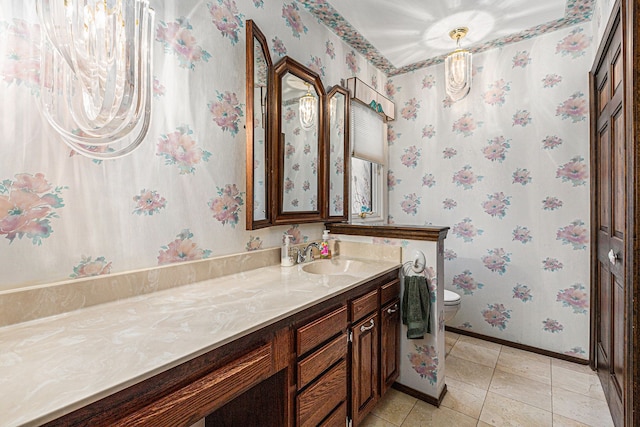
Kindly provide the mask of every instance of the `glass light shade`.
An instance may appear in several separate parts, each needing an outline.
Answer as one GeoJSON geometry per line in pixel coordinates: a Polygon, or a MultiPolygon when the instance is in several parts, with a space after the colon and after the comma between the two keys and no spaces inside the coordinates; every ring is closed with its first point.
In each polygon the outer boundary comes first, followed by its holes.
{"type": "Polygon", "coordinates": [[[316,119],[317,103],[317,99],[311,94],[309,85],[307,85],[307,93],[299,99],[299,115],[301,127],[305,130],[309,130],[314,127],[316,119]]]}
{"type": "Polygon", "coordinates": [[[67,0],[63,2],[55,0],[37,0],[36,5],[42,28],[41,71],[41,105],[42,113],[68,146],[78,153],[96,159],[118,158],[131,152],[139,146],[147,132],[151,116],[152,78],[153,10],[149,8],[148,0],[67,0]]]}
{"type": "Polygon", "coordinates": [[[454,101],[462,99],[469,93],[472,81],[472,55],[468,50],[462,49],[457,49],[445,58],[445,87],[447,95],[454,101]]]}
{"type": "Polygon", "coordinates": [[[338,99],[336,97],[332,97],[330,101],[329,107],[330,113],[330,118],[331,122],[333,122],[338,112],[337,111],[337,103],[338,99]]]}

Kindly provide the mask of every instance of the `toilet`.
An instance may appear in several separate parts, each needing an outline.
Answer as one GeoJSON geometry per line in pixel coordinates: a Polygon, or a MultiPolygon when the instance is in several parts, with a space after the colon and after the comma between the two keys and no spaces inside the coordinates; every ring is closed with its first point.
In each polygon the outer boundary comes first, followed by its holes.
{"type": "Polygon", "coordinates": [[[445,323],[446,323],[453,319],[458,311],[460,307],[461,301],[460,295],[454,292],[444,289],[444,319],[445,323]]]}

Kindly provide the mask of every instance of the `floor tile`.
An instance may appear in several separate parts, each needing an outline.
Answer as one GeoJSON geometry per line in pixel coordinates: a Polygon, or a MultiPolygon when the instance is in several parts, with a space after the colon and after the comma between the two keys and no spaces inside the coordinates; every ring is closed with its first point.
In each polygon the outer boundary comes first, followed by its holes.
{"type": "Polygon", "coordinates": [[[417,399],[394,389],[390,389],[385,395],[383,399],[376,405],[372,411],[373,414],[378,417],[396,425],[401,425],[417,401],[417,399]]]}
{"type": "Polygon", "coordinates": [[[523,358],[530,359],[543,363],[551,363],[551,357],[531,352],[507,346],[503,346],[501,353],[512,355],[519,356],[523,358]]]}
{"type": "Polygon", "coordinates": [[[464,382],[484,390],[488,389],[493,373],[493,369],[490,367],[482,365],[450,355],[449,356],[446,361],[446,377],[464,382]]]}
{"type": "Polygon", "coordinates": [[[589,365],[581,364],[559,359],[551,358],[552,366],[560,367],[566,369],[572,370],[578,372],[588,374],[596,374],[596,372],[591,369],[589,365]]]}
{"type": "Polygon", "coordinates": [[[496,365],[496,369],[502,371],[518,375],[547,384],[551,384],[551,365],[550,358],[546,356],[541,356],[541,358],[535,358],[522,354],[522,351],[514,352],[512,348],[504,347],[500,354],[496,365]]]}
{"type": "Polygon", "coordinates": [[[525,377],[497,370],[494,373],[489,389],[490,392],[522,402],[550,412],[552,411],[551,385],[542,383],[525,377]]]}
{"type": "Polygon", "coordinates": [[[458,358],[471,361],[479,364],[493,368],[495,367],[500,351],[501,350],[492,349],[466,341],[458,340],[449,354],[458,358]]]}
{"type": "Polygon", "coordinates": [[[426,426],[433,427],[475,427],[478,420],[443,406],[436,408],[436,407],[421,401],[418,401],[402,425],[402,427],[422,427],[426,426]]]}
{"type": "Polygon", "coordinates": [[[500,344],[471,337],[470,336],[460,335],[459,340],[460,341],[466,342],[481,346],[489,349],[496,350],[500,350],[503,346],[500,344]]]}
{"type": "Polygon", "coordinates": [[[597,374],[586,365],[549,357],[446,331],[445,336],[447,351],[445,382],[448,390],[439,409],[394,390],[374,410],[362,425],[369,427],[425,426],[434,427],[443,426],[447,427],[470,426],[484,427],[493,426],[512,426],[535,427],[543,426],[566,427],[608,427],[613,425],[597,374]]]}
{"type": "Polygon", "coordinates": [[[597,399],[606,400],[598,375],[592,372],[586,373],[552,365],[552,383],[553,387],[558,387],[587,396],[597,399]]]}
{"type": "Polygon", "coordinates": [[[445,332],[445,355],[448,355],[455,344],[457,342],[460,335],[455,333],[449,332],[445,332]]]}
{"type": "Polygon", "coordinates": [[[493,426],[507,427],[508,426],[536,426],[534,427],[552,426],[552,413],[530,405],[490,392],[487,395],[480,418],[481,421],[493,426]]]}
{"type": "Polygon", "coordinates": [[[394,424],[387,421],[374,415],[374,414],[370,413],[359,425],[362,427],[399,427],[399,425],[394,424]]]}
{"type": "Polygon", "coordinates": [[[449,339],[455,341],[456,341],[459,339],[461,335],[457,333],[449,331],[445,331],[445,339],[449,339]]]}
{"type": "Polygon", "coordinates": [[[557,387],[552,387],[552,394],[553,412],[564,417],[579,421],[590,426],[597,427],[602,427],[613,426],[611,416],[606,402],[576,393],[557,387]]]}
{"type": "Polygon", "coordinates": [[[575,420],[570,419],[562,416],[558,414],[554,413],[553,416],[553,426],[556,427],[589,427],[588,425],[575,420]]]}
{"type": "Polygon", "coordinates": [[[442,406],[446,407],[469,416],[475,419],[479,418],[487,391],[473,386],[469,384],[448,377],[444,380],[447,386],[447,392],[442,402],[442,406]]]}

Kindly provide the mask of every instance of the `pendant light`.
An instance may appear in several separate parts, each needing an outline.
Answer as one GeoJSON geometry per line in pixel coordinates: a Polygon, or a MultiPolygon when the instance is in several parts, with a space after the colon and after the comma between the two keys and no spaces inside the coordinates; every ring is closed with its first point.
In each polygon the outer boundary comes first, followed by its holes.
{"type": "Polygon", "coordinates": [[[315,124],[317,105],[317,99],[311,94],[310,89],[310,84],[305,82],[307,93],[300,98],[299,103],[299,115],[301,127],[305,130],[310,130],[315,124]]]}
{"type": "Polygon", "coordinates": [[[472,56],[471,52],[460,47],[460,40],[466,36],[468,32],[468,27],[460,27],[452,30],[449,35],[452,39],[456,41],[456,49],[445,58],[445,87],[447,95],[454,101],[462,100],[470,91],[472,78],[472,56]]]}
{"type": "Polygon", "coordinates": [[[152,68],[153,26],[154,13],[147,0],[36,0],[37,13],[40,19],[42,55],[40,67],[41,95],[41,112],[66,144],[77,153],[99,160],[119,158],[130,153],[140,145],[148,130],[150,121],[153,75],[152,68]]]}

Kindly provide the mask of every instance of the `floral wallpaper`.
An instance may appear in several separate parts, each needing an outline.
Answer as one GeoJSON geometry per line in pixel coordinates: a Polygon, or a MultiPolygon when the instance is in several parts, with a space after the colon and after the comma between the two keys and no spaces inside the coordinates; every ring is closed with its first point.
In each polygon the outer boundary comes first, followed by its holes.
{"type": "Polygon", "coordinates": [[[387,81],[385,76],[293,0],[265,4],[262,0],[150,1],[155,12],[153,52],[154,71],[152,119],[148,135],[139,149],[126,158],[97,162],[70,151],[38,113],[39,96],[40,27],[33,4],[19,0],[0,0],[0,131],[5,142],[0,149],[0,238],[0,257],[3,266],[0,278],[0,291],[70,279],[119,272],[258,249],[279,246],[284,232],[292,235],[294,244],[321,238],[322,224],[284,226],[252,231],[245,231],[246,200],[245,165],[245,41],[246,19],[253,19],[267,38],[274,63],[287,54],[318,72],[327,88],[354,74],[366,81],[387,81]]]}
{"type": "MultiPolygon", "coordinates": [[[[450,326],[581,358],[588,358],[589,334],[589,161],[588,74],[596,47],[591,25],[587,23],[565,28],[527,40],[474,55],[474,76],[470,95],[455,103],[445,97],[442,64],[387,79],[386,93],[393,97],[400,115],[392,125],[394,138],[389,138],[389,215],[395,223],[446,225],[452,227],[445,242],[445,287],[461,295],[463,305],[450,326]]],[[[424,354],[426,349],[419,349],[413,357],[424,354]]]]}

